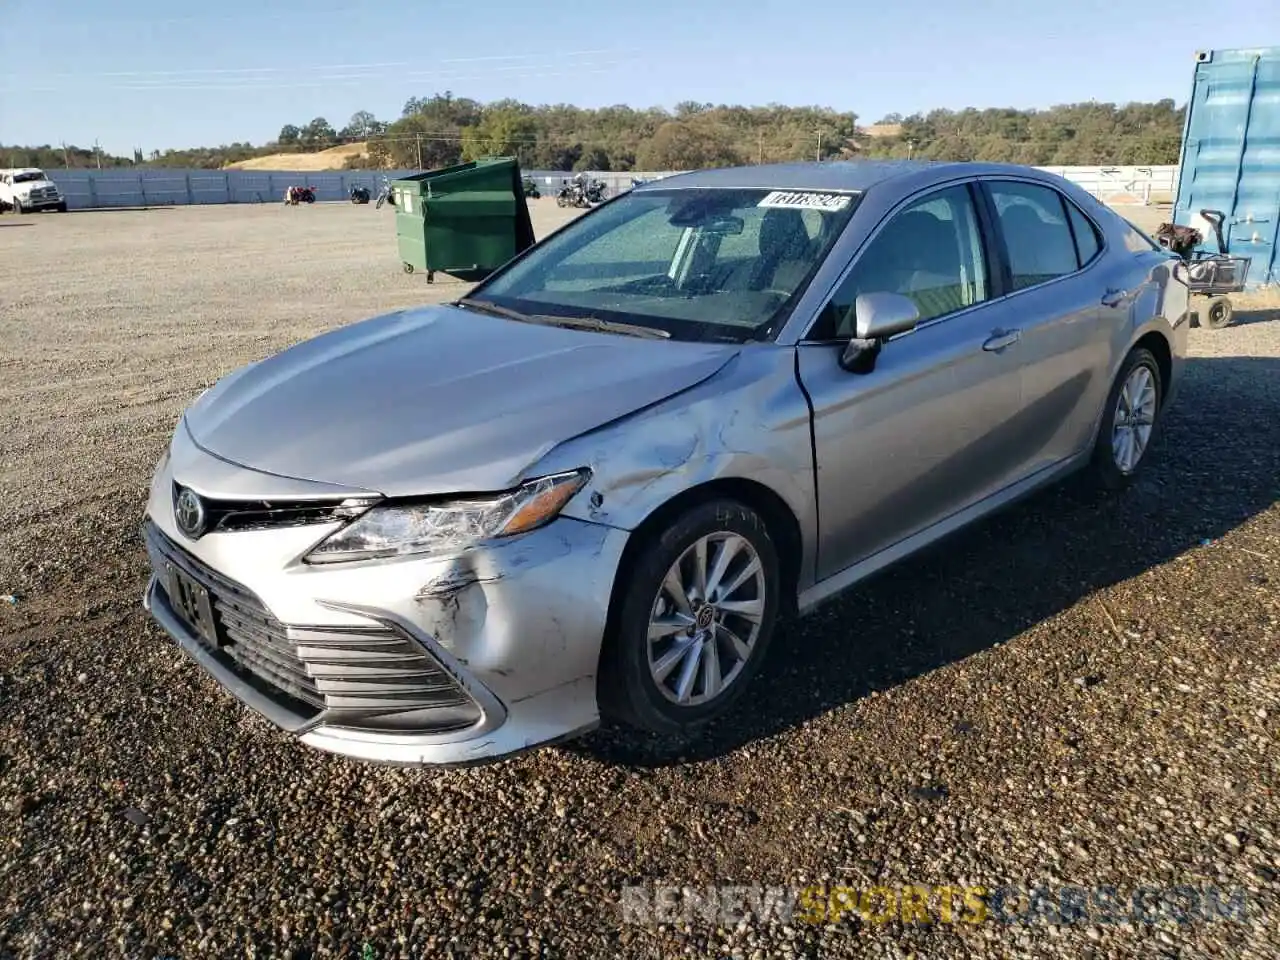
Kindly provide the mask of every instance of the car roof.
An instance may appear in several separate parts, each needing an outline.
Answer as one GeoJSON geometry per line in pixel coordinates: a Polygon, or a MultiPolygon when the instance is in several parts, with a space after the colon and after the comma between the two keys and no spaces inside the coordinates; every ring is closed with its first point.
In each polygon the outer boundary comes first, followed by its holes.
{"type": "Polygon", "coordinates": [[[931,173],[939,179],[968,175],[972,176],[1010,173],[1046,179],[1036,168],[1012,164],[916,160],[849,160],[845,161],[811,161],[731,167],[679,173],[635,187],[636,192],[680,188],[762,189],[864,191],[879,183],[915,174],[931,173]]]}
{"type": "Polygon", "coordinates": [[[951,165],[929,161],[895,160],[884,161],[857,160],[853,161],[799,162],[768,164],[702,170],[676,174],[639,186],[637,190],[680,188],[726,188],[864,190],[881,181],[934,167],[951,165]]]}

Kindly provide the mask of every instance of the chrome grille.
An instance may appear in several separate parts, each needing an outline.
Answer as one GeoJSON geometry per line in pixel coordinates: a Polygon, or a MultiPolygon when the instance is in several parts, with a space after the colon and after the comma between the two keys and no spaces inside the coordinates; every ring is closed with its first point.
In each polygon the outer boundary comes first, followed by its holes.
{"type": "Polygon", "coordinates": [[[296,626],[282,624],[252,592],[193,557],[147,520],[145,535],[154,569],[163,571],[165,562],[176,564],[209,592],[217,626],[218,647],[204,646],[240,675],[268,684],[277,698],[287,698],[289,708],[312,719],[323,714],[323,722],[360,729],[446,731],[470,726],[482,716],[474,701],[422,646],[398,630],[383,626],[355,627],[296,626]]]}
{"type": "MultiPolygon", "coordinates": [[[[328,523],[350,519],[364,512],[376,502],[376,498],[355,497],[323,500],[229,500],[202,498],[208,532],[227,531],[259,530],[328,523]]],[[[175,503],[181,487],[175,482],[171,489],[175,503]]]]}

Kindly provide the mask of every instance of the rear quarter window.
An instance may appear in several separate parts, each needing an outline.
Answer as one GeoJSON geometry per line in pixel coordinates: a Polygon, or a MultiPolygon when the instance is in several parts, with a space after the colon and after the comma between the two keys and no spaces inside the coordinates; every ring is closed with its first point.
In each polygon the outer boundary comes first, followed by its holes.
{"type": "Polygon", "coordinates": [[[1064,203],[1067,209],[1075,242],[1079,264],[1082,268],[1092,262],[1097,257],[1101,250],[1101,243],[1096,227],[1072,202],[1064,198],[1064,203]]]}
{"type": "Polygon", "coordinates": [[[1145,253],[1154,250],[1158,251],[1162,249],[1150,236],[1127,219],[1121,218],[1125,225],[1123,240],[1126,249],[1134,253],[1145,253]]]}

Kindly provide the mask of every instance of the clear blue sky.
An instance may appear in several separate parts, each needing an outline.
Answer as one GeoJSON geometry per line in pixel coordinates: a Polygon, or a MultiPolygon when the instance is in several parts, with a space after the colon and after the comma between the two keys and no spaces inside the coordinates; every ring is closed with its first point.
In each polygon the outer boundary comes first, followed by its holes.
{"type": "Polygon", "coordinates": [[[813,104],[854,111],[867,123],[887,113],[971,106],[1041,107],[1072,101],[1186,100],[1196,49],[1280,44],[1280,1],[1246,0],[1137,5],[1107,0],[968,0],[882,0],[873,4],[836,0],[646,0],[624,4],[563,0],[543,4],[508,0],[395,0],[369,5],[330,0],[229,0],[196,4],[156,0],[2,0],[0,23],[0,143],[94,143],[113,153],[271,139],[283,124],[324,116],[338,129],[360,108],[388,121],[397,117],[406,98],[446,91],[484,101],[513,97],[527,102],[669,107],[682,100],[743,104],[813,104]]]}

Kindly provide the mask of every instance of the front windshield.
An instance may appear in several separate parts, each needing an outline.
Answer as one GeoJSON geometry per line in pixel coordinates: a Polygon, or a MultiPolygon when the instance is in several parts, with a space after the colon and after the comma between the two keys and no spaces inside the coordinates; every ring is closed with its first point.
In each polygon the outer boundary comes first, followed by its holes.
{"type": "Polygon", "coordinates": [[[510,268],[485,282],[472,296],[525,314],[618,321],[662,330],[677,339],[742,341],[772,336],[849,219],[859,197],[852,193],[724,189],[641,190],[626,194],[547,239],[510,268]]]}
{"type": "Polygon", "coordinates": [[[28,171],[14,175],[12,179],[14,183],[34,181],[40,181],[46,179],[43,171],[28,171]]]}

